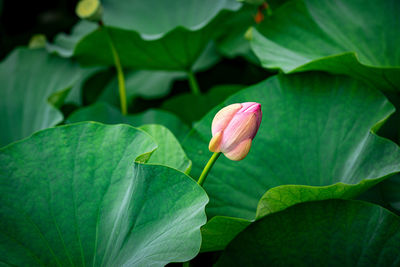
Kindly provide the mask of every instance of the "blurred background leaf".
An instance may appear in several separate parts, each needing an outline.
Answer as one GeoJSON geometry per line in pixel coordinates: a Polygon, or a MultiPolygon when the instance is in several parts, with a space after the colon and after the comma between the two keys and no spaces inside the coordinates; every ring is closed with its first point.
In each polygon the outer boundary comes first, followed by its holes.
{"type": "Polygon", "coordinates": [[[26,137],[36,131],[53,126],[62,121],[63,117],[62,113],[56,109],[55,105],[60,105],[66,97],[69,91],[72,87],[80,82],[82,76],[86,71],[73,62],[54,56],[50,55],[43,49],[32,50],[23,48],[16,48],[0,65],[0,82],[1,86],[0,95],[0,127],[2,130],[0,134],[0,147],[20,139],[26,137]]]}
{"type": "Polygon", "coordinates": [[[145,112],[132,115],[124,116],[121,113],[118,109],[105,103],[100,102],[78,110],[71,114],[67,119],[67,123],[71,123],[85,121],[95,121],[110,124],[118,124],[123,123],[138,127],[145,124],[159,124],[166,127],[176,136],[178,140],[182,141],[189,131],[189,127],[180,121],[177,117],[170,113],[165,111],[154,109],[149,109],[145,112]]]}

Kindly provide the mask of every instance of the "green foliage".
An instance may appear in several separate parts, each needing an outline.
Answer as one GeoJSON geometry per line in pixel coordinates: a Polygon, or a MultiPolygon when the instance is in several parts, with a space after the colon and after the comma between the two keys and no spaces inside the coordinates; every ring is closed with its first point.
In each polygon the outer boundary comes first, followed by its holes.
{"type": "Polygon", "coordinates": [[[150,109],[142,113],[127,116],[123,116],[119,110],[105,103],[99,102],[94,105],[79,109],[68,117],[67,122],[71,123],[85,121],[95,121],[110,124],[118,124],[122,123],[129,124],[136,127],[145,124],[161,124],[168,128],[179,140],[183,140],[190,129],[176,117],[174,115],[164,111],[155,109],[150,109]]]}
{"type": "MultiPolygon", "coordinates": [[[[199,123],[195,124],[194,129],[184,143],[185,149],[193,162],[192,173],[196,178],[211,154],[206,149],[211,136],[211,121],[217,110],[228,104],[255,101],[261,103],[264,115],[262,123],[248,156],[240,162],[233,162],[223,157],[213,169],[204,185],[211,201],[207,207],[208,216],[225,216],[242,218],[251,221],[258,217],[281,210],[300,202],[333,198],[348,198],[353,197],[390,175],[400,170],[400,150],[395,144],[370,132],[393,112],[393,107],[383,95],[359,82],[345,77],[331,76],[319,72],[288,76],[282,75],[276,76],[250,88],[245,89],[231,97],[204,117],[199,123]]],[[[224,239],[229,241],[233,234],[225,224],[238,224],[226,218],[219,219],[221,232],[217,234],[215,225],[211,236],[203,238],[218,239],[219,244],[224,239]]],[[[204,233],[210,232],[205,225],[204,233]]],[[[205,246],[204,250],[212,249],[205,246]]]]}
{"type": "Polygon", "coordinates": [[[178,115],[181,119],[189,124],[195,121],[199,120],[211,109],[224,100],[229,96],[238,91],[244,86],[240,85],[224,85],[222,86],[217,86],[211,89],[206,93],[199,96],[194,95],[190,93],[185,93],[169,99],[162,104],[162,109],[169,111],[178,115]],[[191,110],[191,113],[186,111],[191,110]]]}
{"type": "Polygon", "coordinates": [[[208,44],[210,39],[218,35],[219,31],[215,31],[219,24],[228,16],[227,12],[239,9],[241,5],[233,0],[207,1],[208,5],[197,1],[182,1],[176,0],[167,2],[155,0],[147,3],[124,1],[104,1],[104,27],[98,27],[95,31],[92,23],[79,24],[69,38],[62,36],[56,39],[56,46],[49,46],[50,51],[56,51],[65,56],[73,56],[84,65],[114,65],[114,59],[110,49],[110,41],[114,45],[123,66],[144,69],[188,71],[192,69],[195,63],[208,44]],[[167,11],[173,12],[174,17],[165,17],[167,11]],[[148,23],[151,17],[153,23],[148,23]]]}
{"type": "Polygon", "coordinates": [[[313,70],[322,70],[342,74],[346,74],[363,80],[385,90],[400,90],[400,55],[397,45],[400,40],[400,23],[398,16],[400,9],[400,2],[396,0],[381,1],[377,0],[368,1],[356,0],[349,1],[343,0],[333,2],[326,0],[294,0],[279,8],[274,15],[258,27],[253,33],[252,47],[264,67],[281,69],[286,73],[313,70]],[[391,25],[386,27],[382,25],[391,25]]]}

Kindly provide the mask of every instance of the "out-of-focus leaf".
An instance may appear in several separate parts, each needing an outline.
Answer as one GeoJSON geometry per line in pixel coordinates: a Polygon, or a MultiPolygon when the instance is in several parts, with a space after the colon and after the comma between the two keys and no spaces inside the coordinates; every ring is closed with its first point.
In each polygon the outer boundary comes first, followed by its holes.
{"type": "Polygon", "coordinates": [[[101,67],[92,67],[88,68],[82,69],[81,77],[80,78],[71,89],[68,94],[65,100],[66,103],[74,104],[80,106],[83,104],[83,90],[84,86],[89,79],[95,75],[101,73],[105,69],[101,67]]]}
{"type": "MultiPolygon", "coordinates": [[[[126,74],[125,78],[126,86],[126,91],[128,103],[130,103],[134,97],[139,96],[146,99],[151,99],[161,97],[167,95],[169,92],[175,79],[183,78],[187,77],[185,73],[181,72],[153,71],[140,70],[138,71],[132,71],[126,74]]],[[[118,88],[118,81],[116,76],[106,87],[97,100],[102,101],[118,106],[120,105],[119,93],[118,88]]]]}
{"type": "Polygon", "coordinates": [[[216,266],[363,266],[397,266],[400,261],[400,218],[381,207],[364,202],[345,200],[329,200],[316,202],[304,203],[291,207],[286,210],[266,217],[254,223],[236,237],[223,253],[216,266]]]}
{"type": "Polygon", "coordinates": [[[53,126],[62,121],[63,117],[61,113],[53,106],[49,103],[49,99],[54,104],[59,104],[66,96],[68,92],[79,80],[83,71],[77,64],[65,59],[50,55],[42,49],[31,50],[23,48],[16,48],[0,65],[0,130],[0,147],[12,142],[28,136],[34,132],[48,127],[53,126]]]}
{"type": "Polygon", "coordinates": [[[195,256],[199,251],[201,240],[199,227],[206,222],[204,208],[208,200],[204,191],[191,178],[176,170],[161,165],[143,164],[149,157],[156,146],[151,137],[141,130],[125,125],[108,126],[96,123],[82,123],[43,130],[24,140],[10,145],[0,150],[0,262],[13,266],[163,266],[169,262],[187,261],[195,256]]]}
{"type": "Polygon", "coordinates": [[[67,118],[67,122],[69,123],[85,121],[96,121],[109,124],[114,124],[125,123],[134,126],[140,126],[146,124],[159,124],[168,128],[175,136],[178,140],[182,141],[189,131],[189,127],[183,123],[177,117],[170,113],[165,111],[154,109],[150,109],[142,113],[125,116],[116,108],[105,103],[99,102],[90,106],[79,109],[73,113],[67,118]]]}
{"type": "Polygon", "coordinates": [[[226,26],[226,30],[218,37],[217,44],[220,52],[224,55],[231,58],[238,56],[243,56],[249,60],[254,63],[260,62],[251,49],[249,40],[245,39],[245,33],[250,27],[255,25],[254,17],[257,12],[257,7],[250,5],[244,5],[235,15],[230,17],[224,22],[226,26]]]}
{"type": "Polygon", "coordinates": [[[94,31],[99,27],[96,23],[84,20],[82,20],[75,25],[71,31],[71,34],[68,35],[64,33],[61,33],[56,36],[53,43],[47,43],[46,48],[49,52],[55,52],[64,57],[70,57],[73,55],[75,47],[80,40],[85,36],[94,31]]]}
{"type": "Polygon", "coordinates": [[[211,109],[224,100],[229,96],[238,91],[244,87],[243,85],[221,85],[213,88],[208,92],[204,94],[198,96],[191,93],[186,93],[170,98],[164,102],[161,108],[165,110],[169,111],[175,114],[179,117],[185,122],[189,124],[195,121],[199,120],[211,109]]]}
{"type": "MultiPolygon", "coordinates": [[[[125,79],[126,91],[128,103],[132,102],[132,99],[139,96],[145,99],[151,99],[163,97],[169,93],[174,81],[178,79],[187,79],[187,73],[180,71],[162,71],[140,70],[138,71],[131,71],[125,74],[125,79]]],[[[216,63],[220,58],[219,54],[216,51],[215,45],[211,41],[203,53],[200,57],[199,57],[193,67],[194,71],[200,71],[208,68],[216,63]]],[[[116,76],[106,87],[98,99],[98,100],[106,102],[116,106],[120,106],[120,102],[118,88],[118,81],[116,76]]]]}

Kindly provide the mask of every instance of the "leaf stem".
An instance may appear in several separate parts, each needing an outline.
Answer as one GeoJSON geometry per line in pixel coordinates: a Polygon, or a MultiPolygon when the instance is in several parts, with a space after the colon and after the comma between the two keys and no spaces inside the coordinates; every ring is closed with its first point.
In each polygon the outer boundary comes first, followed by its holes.
{"type": "Polygon", "coordinates": [[[126,91],[124,74],[122,66],[120,60],[120,58],[116,49],[113,41],[108,31],[104,26],[103,28],[108,38],[110,46],[113,56],[115,65],[117,72],[119,91],[121,111],[122,115],[127,115],[127,102],[126,91]]]}
{"type": "Polygon", "coordinates": [[[196,182],[201,186],[203,186],[205,180],[207,176],[214,164],[218,158],[220,156],[221,152],[214,152],[213,154],[204,168],[202,172],[198,181],[196,182]]]}
{"type": "Polygon", "coordinates": [[[201,93],[197,80],[193,72],[192,71],[188,71],[187,73],[189,81],[189,83],[191,90],[194,95],[200,95],[201,93]]]}

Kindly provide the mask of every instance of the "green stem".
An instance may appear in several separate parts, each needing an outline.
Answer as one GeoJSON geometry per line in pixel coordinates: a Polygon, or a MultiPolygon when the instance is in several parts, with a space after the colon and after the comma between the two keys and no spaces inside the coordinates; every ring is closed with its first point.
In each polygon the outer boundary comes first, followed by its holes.
{"type": "Polygon", "coordinates": [[[120,59],[111,36],[108,31],[104,26],[103,28],[108,38],[110,46],[113,56],[115,65],[117,72],[119,90],[120,100],[121,111],[123,115],[127,115],[127,102],[126,91],[124,74],[120,59]]]}
{"type": "Polygon", "coordinates": [[[200,95],[201,93],[198,83],[194,74],[192,71],[189,71],[187,72],[190,86],[191,90],[194,95],[200,95]]]}
{"type": "Polygon", "coordinates": [[[202,172],[198,181],[196,182],[201,186],[203,186],[205,180],[212,167],[218,158],[220,156],[221,152],[214,152],[213,154],[204,168],[202,172]]]}

